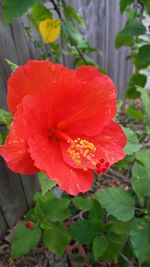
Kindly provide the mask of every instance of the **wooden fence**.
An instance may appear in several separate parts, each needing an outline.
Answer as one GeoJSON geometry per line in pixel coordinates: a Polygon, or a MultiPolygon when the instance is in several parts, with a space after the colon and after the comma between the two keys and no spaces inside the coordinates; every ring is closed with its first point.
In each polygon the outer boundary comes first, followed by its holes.
{"type": "MultiPolygon", "coordinates": [[[[119,0],[67,0],[78,9],[81,14],[83,14],[86,20],[87,30],[85,34],[86,36],[91,42],[93,46],[100,48],[103,53],[103,57],[94,53],[93,57],[101,67],[105,67],[117,86],[119,97],[122,97],[124,92],[129,75],[132,70],[131,62],[125,60],[126,55],[128,54],[128,48],[123,48],[117,51],[115,48],[114,43],[116,33],[120,30],[125,20],[125,16],[121,16],[119,10],[119,0]]],[[[6,166],[6,165],[2,159],[0,161],[0,238],[2,238],[8,227],[12,227],[15,223],[27,210],[32,204],[33,195],[39,188],[37,180],[35,176],[25,176],[12,173],[6,166]]],[[[32,41],[23,28],[22,21],[21,19],[16,20],[9,26],[5,26],[2,21],[1,10],[0,13],[0,108],[7,108],[6,101],[7,85],[7,80],[10,74],[10,70],[4,60],[6,58],[18,64],[23,64],[29,59],[38,58],[40,51],[35,49],[32,41]]],[[[68,58],[64,58],[64,63],[68,66],[70,66],[71,62],[68,58]]]]}

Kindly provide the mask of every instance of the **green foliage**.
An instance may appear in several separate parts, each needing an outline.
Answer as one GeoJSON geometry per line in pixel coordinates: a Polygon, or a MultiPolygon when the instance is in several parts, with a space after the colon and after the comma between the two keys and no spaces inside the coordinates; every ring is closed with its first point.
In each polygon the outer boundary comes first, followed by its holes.
{"type": "Polygon", "coordinates": [[[141,146],[139,143],[139,141],[135,132],[134,133],[131,129],[123,127],[122,127],[124,132],[125,132],[128,141],[126,146],[125,146],[124,150],[126,154],[127,155],[131,155],[136,152],[140,150],[141,146]]]}
{"type": "Polygon", "coordinates": [[[134,73],[136,74],[132,74],[130,77],[130,79],[128,85],[127,90],[125,94],[126,97],[130,99],[130,98],[133,99],[134,99],[140,96],[140,94],[137,90],[137,86],[144,87],[146,83],[147,79],[148,78],[144,75],[139,73],[134,73]]]}
{"type": "Polygon", "coordinates": [[[75,197],[73,200],[74,205],[79,209],[84,211],[88,211],[91,210],[92,206],[92,201],[90,199],[86,198],[85,198],[78,196],[79,197],[75,197]]]}
{"type": "Polygon", "coordinates": [[[38,175],[38,179],[41,187],[42,193],[43,195],[57,185],[51,180],[50,180],[48,176],[42,172],[39,172],[38,175]]]}
{"type": "Polygon", "coordinates": [[[118,220],[123,221],[128,221],[132,219],[134,215],[135,201],[131,194],[128,192],[120,188],[119,188],[111,187],[113,188],[108,188],[106,189],[102,192],[96,194],[96,198],[100,203],[102,206],[102,207],[106,209],[108,213],[116,217],[118,220]]]}
{"type": "Polygon", "coordinates": [[[92,246],[93,251],[93,255],[94,255],[96,261],[98,261],[101,256],[106,250],[108,246],[108,242],[105,236],[98,236],[94,238],[92,246]]]}
{"type": "Polygon", "coordinates": [[[136,62],[139,68],[146,68],[149,64],[150,66],[150,46],[149,44],[145,44],[147,45],[144,45],[140,47],[138,52],[136,56],[136,62]]]}
{"type": "Polygon", "coordinates": [[[143,106],[146,114],[149,119],[150,119],[150,93],[143,88],[141,87],[137,87],[137,91],[140,92],[142,101],[143,102],[143,106]]]}
{"type": "Polygon", "coordinates": [[[30,7],[36,2],[38,2],[38,0],[32,0],[28,1],[24,0],[4,0],[3,3],[2,9],[3,13],[4,20],[7,24],[11,22],[18,17],[24,14],[27,10],[30,7]]]}
{"type": "Polygon", "coordinates": [[[132,174],[133,176],[131,181],[132,185],[133,188],[138,195],[142,197],[146,196],[150,196],[150,167],[146,169],[144,166],[138,163],[134,163],[132,170],[132,174]]]}
{"type": "Polygon", "coordinates": [[[90,244],[95,237],[100,235],[103,230],[104,230],[104,226],[102,222],[101,223],[98,219],[94,219],[92,220],[81,220],[71,225],[70,229],[70,233],[74,240],[81,243],[82,244],[90,244]]]}
{"type": "Polygon", "coordinates": [[[38,243],[41,237],[41,230],[37,227],[33,229],[27,229],[24,224],[21,224],[16,230],[14,237],[12,241],[12,246],[11,253],[13,258],[15,259],[25,255],[26,254],[35,247],[38,243]]]}
{"type": "Polygon", "coordinates": [[[132,227],[130,233],[131,239],[131,243],[134,249],[134,252],[137,257],[141,263],[147,262],[148,264],[150,261],[150,229],[150,223],[142,219],[135,219],[132,227]]]}
{"type": "Polygon", "coordinates": [[[149,16],[150,14],[150,1],[148,0],[140,0],[140,1],[144,6],[144,7],[147,12],[149,16]]]}
{"type": "Polygon", "coordinates": [[[12,72],[13,72],[17,69],[18,65],[17,65],[11,61],[7,59],[5,59],[6,63],[10,66],[12,72]]]}
{"type": "Polygon", "coordinates": [[[68,244],[70,239],[70,237],[67,231],[64,226],[57,224],[59,225],[54,224],[56,225],[53,224],[50,229],[44,231],[43,236],[43,241],[47,248],[54,253],[61,256],[63,255],[64,251],[68,244]]]}
{"type": "Polygon", "coordinates": [[[29,18],[32,22],[34,26],[38,29],[38,25],[40,21],[47,19],[52,19],[53,17],[53,16],[52,12],[45,7],[42,3],[35,3],[33,6],[32,11],[33,12],[28,15],[29,18]]]}
{"type": "Polygon", "coordinates": [[[129,5],[133,3],[133,0],[120,0],[120,10],[122,14],[126,9],[128,6],[129,5]]]}
{"type": "Polygon", "coordinates": [[[0,109],[0,124],[5,125],[3,126],[8,126],[8,128],[13,118],[11,114],[8,112],[2,109],[0,109]]]}

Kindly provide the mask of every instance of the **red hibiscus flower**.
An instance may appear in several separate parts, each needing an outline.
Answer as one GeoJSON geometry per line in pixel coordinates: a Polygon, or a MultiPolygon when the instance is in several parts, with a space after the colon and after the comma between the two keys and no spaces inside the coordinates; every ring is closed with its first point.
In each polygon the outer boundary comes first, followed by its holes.
{"type": "Polygon", "coordinates": [[[100,72],[94,67],[88,66],[84,66],[74,70],[70,70],[58,64],[54,64],[48,61],[38,61],[34,60],[21,67],[18,67],[8,80],[8,106],[11,113],[15,115],[10,128],[10,132],[6,140],[4,145],[0,146],[0,154],[6,161],[9,168],[16,172],[26,174],[32,174],[42,170],[65,191],[73,195],[89,190],[93,181],[93,169],[100,173],[105,173],[108,168],[115,162],[122,159],[125,155],[123,149],[126,143],[126,137],[120,126],[112,120],[116,114],[116,89],[110,78],[100,72]]]}

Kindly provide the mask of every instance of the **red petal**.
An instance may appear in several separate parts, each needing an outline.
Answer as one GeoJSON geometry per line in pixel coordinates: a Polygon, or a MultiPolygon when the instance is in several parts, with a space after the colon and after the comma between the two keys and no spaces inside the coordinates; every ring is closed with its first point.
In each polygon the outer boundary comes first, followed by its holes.
{"type": "Polygon", "coordinates": [[[113,83],[109,77],[99,72],[95,67],[87,66],[83,66],[74,71],[76,75],[76,79],[79,83],[81,87],[82,102],[77,104],[77,112],[73,114],[68,114],[67,118],[64,121],[60,122],[59,127],[64,131],[68,132],[68,134],[74,134],[78,135],[84,134],[88,136],[93,136],[97,134],[102,130],[103,126],[109,124],[112,119],[116,113],[116,89],[113,83]]]}
{"type": "Polygon", "coordinates": [[[55,141],[51,141],[47,138],[46,137],[39,134],[36,134],[36,135],[29,139],[29,148],[31,155],[35,162],[35,164],[38,168],[44,172],[62,188],[63,190],[72,195],[76,195],[80,193],[81,192],[85,192],[89,190],[92,184],[93,178],[92,171],[88,171],[86,172],[72,168],[65,163],[63,159],[59,145],[59,143],[55,141]]]}
{"type": "Polygon", "coordinates": [[[8,136],[4,145],[0,147],[0,155],[5,159],[7,163],[9,168],[18,173],[31,174],[37,172],[38,170],[34,165],[34,163],[28,151],[28,146],[27,141],[30,136],[35,132],[39,132],[47,134],[48,125],[48,117],[46,111],[44,111],[44,107],[42,107],[38,101],[32,96],[25,96],[22,102],[23,103],[18,105],[18,108],[13,121],[11,125],[10,132],[8,136]]]}
{"type": "Polygon", "coordinates": [[[125,147],[127,140],[126,136],[123,131],[121,127],[115,122],[112,121],[109,125],[105,127],[99,136],[94,137],[89,140],[94,143],[96,147],[96,156],[100,161],[100,159],[104,159],[109,165],[111,165],[116,162],[124,158],[125,157],[125,153],[123,149],[125,147]]]}

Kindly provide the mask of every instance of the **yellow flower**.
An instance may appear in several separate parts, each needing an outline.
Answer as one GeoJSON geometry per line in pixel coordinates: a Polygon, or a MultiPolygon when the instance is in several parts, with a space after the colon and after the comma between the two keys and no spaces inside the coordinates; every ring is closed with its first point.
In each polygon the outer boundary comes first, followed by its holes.
{"type": "Polygon", "coordinates": [[[50,19],[46,19],[42,21],[39,24],[39,30],[41,34],[43,39],[46,44],[54,42],[59,36],[60,34],[61,26],[61,22],[60,20],[50,19]]]}

